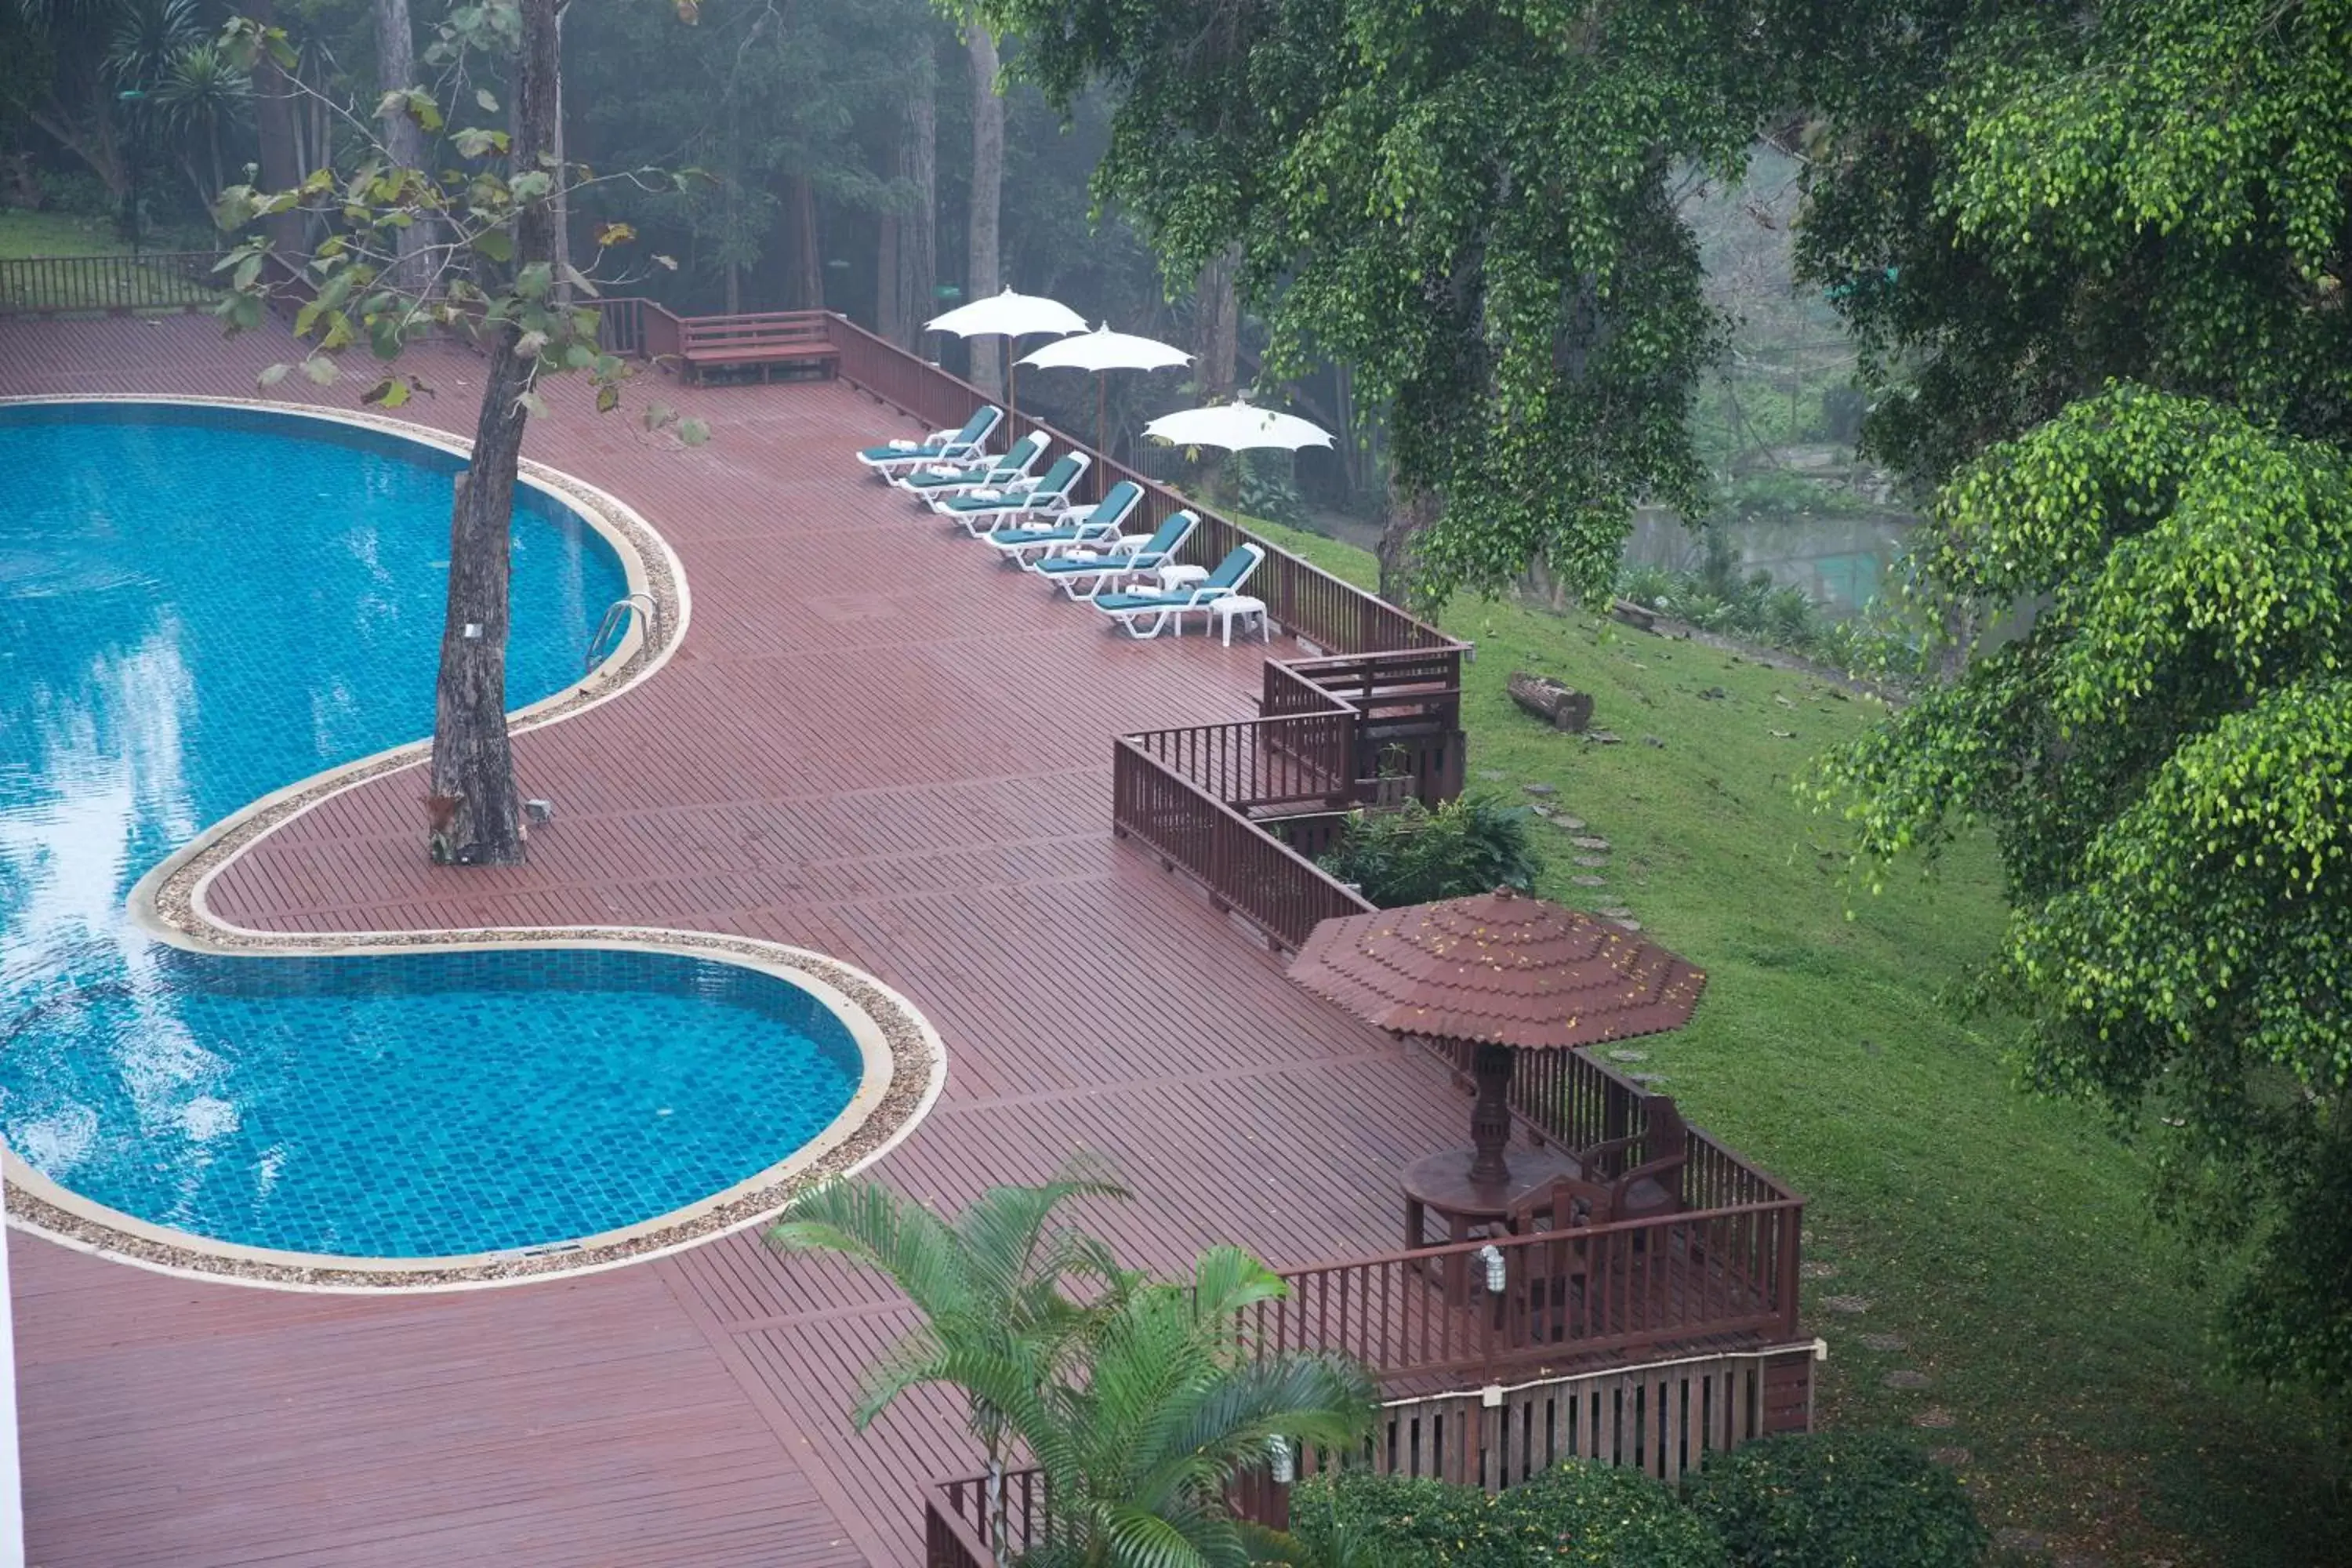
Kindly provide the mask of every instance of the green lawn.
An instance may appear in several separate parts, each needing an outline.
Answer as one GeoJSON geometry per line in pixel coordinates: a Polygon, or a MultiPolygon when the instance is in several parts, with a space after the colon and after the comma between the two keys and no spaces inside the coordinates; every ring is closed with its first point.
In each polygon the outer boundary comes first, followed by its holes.
{"type": "MultiPolygon", "coordinates": [[[[1823,749],[1856,734],[1885,710],[1812,680],[1590,617],[1465,599],[1444,617],[1447,629],[1477,644],[1465,683],[1472,786],[1525,803],[1525,783],[1555,784],[1554,804],[1612,842],[1606,868],[1577,867],[1566,834],[1544,825],[1547,894],[1577,906],[1630,905],[1647,933],[1705,966],[1709,984],[1695,1025],[1642,1043],[1667,1089],[1700,1121],[1809,1196],[1807,1259],[1834,1273],[1807,1283],[1806,1325],[1831,1343],[1820,1408],[1828,1423],[1901,1427],[1934,1447],[1958,1450],[1990,1524],[2030,1530],[2112,1563],[2304,1565],[2348,1560],[2352,1510],[2336,1492],[2310,1409],[2217,1379],[2206,1358],[2210,1300],[2186,1279],[2184,1248],[2147,1221],[2142,1161],[2081,1109],[2030,1098],[2016,1089],[1999,1020],[1959,1020],[1938,994],[1990,949],[2003,917],[1995,866],[1979,846],[1949,858],[1932,879],[1901,868],[1880,896],[1848,883],[1841,822],[1815,813],[1793,790],[1823,749]],[[1596,697],[1596,723],[1622,737],[1613,747],[1556,733],[1511,707],[1502,688],[1514,668],[1552,675],[1596,697]],[[1882,1380],[1898,1368],[1928,1374],[1927,1390],[1888,1389],[1882,1380]],[[1902,1350],[1868,1349],[1862,1335],[1900,1335],[1902,1350]],[[1572,886],[1575,874],[1602,875],[1605,888],[1572,886]]],[[[1270,528],[1268,533],[1333,572],[1369,584],[1371,557],[1341,543],[1270,528]]]]}
{"type": "Polygon", "coordinates": [[[123,254],[130,250],[110,220],[53,213],[0,209],[0,260],[42,257],[123,254]]]}
{"type": "MultiPolygon", "coordinates": [[[[0,278],[0,305],[21,305],[45,310],[86,310],[170,308],[209,300],[212,292],[185,273],[145,265],[131,270],[51,271],[37,277],[20,275],[0,278]]],[[[131,251],[110,220],[56,213],[0,210],[0,262],[50,258],[126,256],[131,251]]],[[[215,234],[174,229],[150,235],[141,247],[143,252],[216,250],[220,242],[215,234]]]]}

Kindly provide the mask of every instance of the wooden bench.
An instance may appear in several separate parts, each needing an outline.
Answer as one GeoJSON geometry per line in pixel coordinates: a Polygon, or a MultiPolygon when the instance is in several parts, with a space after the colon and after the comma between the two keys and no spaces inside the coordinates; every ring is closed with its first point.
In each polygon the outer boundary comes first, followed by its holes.
{"type": "Polygon", "coordinates": [[[714,366],[758,366],[764,384],[774,367],[813,365],[828,380],[837,373],[840,351],[831,342],[824,316],[814,312],[781,312],[777,313],[687,319],[681,321],[679,357],[688,379],[699,382],[705,370],[714,366]]]}

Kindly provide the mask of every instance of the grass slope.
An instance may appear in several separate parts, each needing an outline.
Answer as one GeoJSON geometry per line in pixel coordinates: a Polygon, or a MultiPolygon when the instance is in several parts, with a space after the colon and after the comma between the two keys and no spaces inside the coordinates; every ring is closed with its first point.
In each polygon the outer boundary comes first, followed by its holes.
{"type": "MultiPolygon", "coordinates": [[[[1540,825],[1547,894],[1576,907],[1631,906],[1647,933],[1706,968],[1708,990],[1690,1029],[1637,1043],[1692,1115],[1808,1194],[1806,1325],[1830,1342],[1820,1413],[1836,1425],[1900,1428],[1955,1457],[1989,1520],[2116,1563],[2296,1565],[2352,1561],[2352,1513],[2328,1484],[2328,1455],[2305,1408],[2216,1378],[2203,1336],[2210,1305],[2188,1279],[2183,1248],[2147,1221],[2144,1162],[2081,1108],[2028,1097],[2016,1089],[1999,1019],[1959,1020],[1938,994],[1990,950],[2004,919],[1996,866],[1981,847],[1964,847],[1930,878],[1900,867],[1879,896],[1848,882],[1843,825],[1813,811],[1793,788],[1822,751],[1856,735],[1885,710],[1807,679],[1589,617],[1466,600],[1445,616],[1447,629],[1477,644],[1465,683],[1472,787],[1524,802],[1523,784],[1550,783],[1558,808],[1612,843],[1605,868],[1577,866],[1568,833],[1540,825]],[[1514,668],[1550,675],[1595,695],[1596,723],[1622,737],[1613,747],[1553,732],[1508,703],[1503,683],[1514,668]],[[1897,1369],[1927,1373],[1924,1391],[1885,1386],[1897,1369]],[[1872,1350],[1863,1335],[1899,1335],[1904,1349],[1872,1350]]],[[[1335,574],[1370,584],[1371,557],[1334,541],[1268,528],[1268,533],[1335,574]]]]}

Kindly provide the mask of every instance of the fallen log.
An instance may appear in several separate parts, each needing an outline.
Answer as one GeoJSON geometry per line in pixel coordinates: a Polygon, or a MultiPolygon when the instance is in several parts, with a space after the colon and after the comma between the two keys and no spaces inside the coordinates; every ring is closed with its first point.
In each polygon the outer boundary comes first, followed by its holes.
{"type": "Polygon", "coordinates": [[[1515,704],[1533,716],[1543,719],[1558,730],[1580,733],[1589,727],[1593,712],[1593,698],[1553,679],[1521,671],[1511,673],[1507,681],[1507,692],[1515,704]]]}

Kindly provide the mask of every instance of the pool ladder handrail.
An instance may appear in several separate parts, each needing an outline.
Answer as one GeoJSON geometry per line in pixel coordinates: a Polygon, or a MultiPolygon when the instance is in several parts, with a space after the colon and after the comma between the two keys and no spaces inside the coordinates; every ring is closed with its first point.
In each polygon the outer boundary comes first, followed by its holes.
{"type": "Polygon", "coordinates": [[[649,594],[640,591],[628,594],[615,600],[606,608],[588,643],[583,657],[583,674],[593,670],[598,661],[598,649],[625,620],[628,613],[635,608],[650,626],[658,625],[658,605],[649,594]]]}

